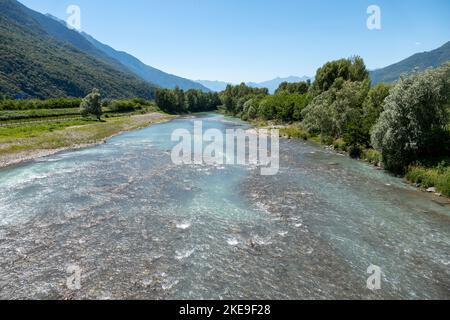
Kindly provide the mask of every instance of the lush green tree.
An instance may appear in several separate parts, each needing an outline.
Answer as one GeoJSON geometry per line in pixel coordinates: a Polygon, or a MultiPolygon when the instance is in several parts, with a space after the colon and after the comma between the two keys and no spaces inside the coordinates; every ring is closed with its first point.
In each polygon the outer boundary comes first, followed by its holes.
{"type": "Polygon", "coordinates": [[[208,111],[216,110],[221,103],[218,93],[205,93],[199,90],[192,89],[185,92],[178,88],[173,90],[167,89],[157,89],[155,102],[160,109],[171,114],[177,114],[208,111]]]}
{"type": "Polygon", "coordinates": [[[398,81],[385,101],[384,111],[380,117],[372,132],[372,144],[382,155],[383,163],[387,169],[397,173],[403,173],[407,166],[416,160],[425,157],[435,156],[439,153],[449,152],[448,139],[448,129],[450,96],[450,62],[440,68],[414,74],[398,81]]]}
{"type": "Polygon", "coordinates": [[[81,102],[80,107],[82,116],[86,116],[93,115],[99,120],[101,119],[102,112],[101,101],[101,95],[98,89],[94,88],[91,93],[86,96],[81,102]]]}
{"type": "Polygon", "coordinates": [[[385,100],[389,94],[390,90],[392,86],[388,84],[380,83],[371,88],[363,104],[363,120],[364,133],[368,144],[370,141],[370,134],[373,127],[375,125],[384,109],[384,104],[385,100]]]}
{"type": "Polygon", "coordinates": [[[303,110],[302,114],[304,118],[303,123],[306,128],[312,132],[322,135],[325,140],[341,138],[345,134],[349,144],[361,143],[362,121],[361,123],[362,113],[362,106],[370,86],[368,80],[360,82],[344,81],[340,80],[335,82],[333,86],[327,91],[314,98],[310,104],[303,110]]]}
{"type": "Polygon", "coordinates": [[[171,114],[175,114],[177,111],[177,98],[172,90],[166,89],[158,89],[156,92],[155,102],[160,109],[166,112],[171,114]]]}

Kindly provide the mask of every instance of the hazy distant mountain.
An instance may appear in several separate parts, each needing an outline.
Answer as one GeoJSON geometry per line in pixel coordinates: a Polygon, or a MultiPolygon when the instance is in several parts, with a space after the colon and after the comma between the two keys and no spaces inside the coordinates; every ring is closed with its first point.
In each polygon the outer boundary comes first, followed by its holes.
{"type": "Polygon", "coordinates": [[[67,96],[78,97],[84,96],[95,87],[99,89],[105,97],[115,98],[136,97],[150,98],[154,96],[155,87],[146,82],[127,70],[117,62],[111,59],[93,46],[78,33],[50,18],[26,7],[15,0],[0,0],[0,96],[16,98],[43,98],[67,96]]]}
{"type": "Polygon", "coordinates": [[[371,74],[372,83],[375,84],[382,82],[390,83],[399,79],[402,74],[410,73],[415,70],[421,71],[433,67],[437,67],[450,60],[450,42],[448,42],[439,48],[429,52],[418,53],[404,60],[390,66],[380,69],[372,71],[371,74]]]}
{"type": "MultiPolygon", "coordinates": [[[[272,80],[266,81],[259,83],[251,82],[245,83],[249,86],[257,88],[268,88],[270,93],[274,93],[281,83],[286,82],[292,83],[306,81],[312,79],[308,77],[301,77],[291,76],[284,78],[277,78],[272,80]]],[[[214,91],[219,92],[224,90],[229,83],[221,81],[197,80],[197,82],[214,91]]]]}
{"type": "Polygon", "coordinates": [[[275,79],[258,83],[250,82],[246,84],[250,86],[257,88],[268,88],[270,93],[274,93],[281,83],[286,82],[292,83],[306,81],[312,79],[306,76],[302,77],[290,76],[291,77],[281,78],[279,77],[275,79]]]}

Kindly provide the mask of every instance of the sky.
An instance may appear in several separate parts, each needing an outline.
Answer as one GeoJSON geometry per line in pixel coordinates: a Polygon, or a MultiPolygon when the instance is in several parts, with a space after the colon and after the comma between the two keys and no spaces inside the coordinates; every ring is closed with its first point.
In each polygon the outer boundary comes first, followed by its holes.
{"type": "Polygon", "coordinates": [[[164,71],[194,80],[220,80],[234,83],[254,81],[259,82],[277,77],[315,75],[316,70],[327,61],[358,55],[363,57],[369,69],[384,67],[408,57],[414,53],[433,50],[450,40],[450,0],[239,0],[19,0],[25,5],[42,13],[48,13],[65,20],[70,16],[65,12],[70,5],[77,5],[81,11],[81,30],[118,50],[128,52],[147,64],[164,71]],[[381,13],[381,29],[369,30],[367,23],[369,16],[367,10],[370,5],[378,5],[381,13]]]}

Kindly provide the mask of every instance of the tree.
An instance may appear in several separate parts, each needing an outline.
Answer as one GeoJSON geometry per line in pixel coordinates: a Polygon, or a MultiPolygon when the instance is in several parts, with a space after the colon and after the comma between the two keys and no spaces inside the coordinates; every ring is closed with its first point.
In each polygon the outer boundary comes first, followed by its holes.
{"type": "Polygon", "coordinates": [[[101,120],[102,111],[101,102],[101,95],[98,89],[94,88],[91,93],[86,96],[81,102],[80,107],[82,116],[85,117],[90,115],[94,115],[99,120],[101,120]]]}
{"type": "Polygon", "coordinates": [[[310,81],[308,79],[308,82],[302,82],[292,83],[284,82],[280,84],[278,88],[275,92],[275,94],[283,93],[296,94],[306,94],[309,90],[310,85],[310,81]]]}
{"type": "Polygon", "coordinates": [[[192,89],[185,92],[178,88],[173,89],[175,90],[165,89],[158,89],[156,93],[156,103],[161,110],[173,114],[180,114],[194,112],[212,111],[216,109],[221,103],[218,93],[205,93],[199,90],[192,89]]]}
{"type": "Polygon", "coordinates": [[[402,77],[396,84],[385,101],[385,108],[372,132],[372,144],[381,153],[383,162],[386,168],[396,173],[403,173],[407,167],[415,160],[426,157],[435,156],[449,151],[448,138],[444,141],[443,137],[448,137],[448,128],[450,97],[450,62],[440,68],[413,74],[407,77],[402,77]]]}
{"type": "Polygon", "coordinates": [[[357,56],[347,59],[342,59],[326,63],[323,67],[319,68],[316,74],[315,80],[310,90],[310,94],[315,97],[329,90],[335,83],[339,79],[345,81],[364,81],[369,79],[369,73],[366,68],[363,59],[357,56]]]}

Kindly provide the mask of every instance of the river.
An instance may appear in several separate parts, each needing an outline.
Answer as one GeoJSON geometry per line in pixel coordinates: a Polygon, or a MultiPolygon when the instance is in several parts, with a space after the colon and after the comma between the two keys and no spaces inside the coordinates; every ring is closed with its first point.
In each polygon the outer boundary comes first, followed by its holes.
{"type": "Polygon", "coordinates": [[[280,172],[274,176],[261,176],[258,168],[241,166],[177,166],[172,163],[170,153],[175,143],[170,141],[172,131],[180,128],[193,129],[194,120],[202,119],[204,128],[248,128],[245,123],[215,114],[178,119],[114,137],[104,144],[81,150],[61,153],[0,171],[0,299],[327,299],[450,299],[450,207],[407,185],[403,181],[364,163],[350,159],[307,142],[281,139],[280,144],[280,172]],[[367,288],[368,266],[378,266],[381,271],[381,289],[372,291],[367,288]],[[78,291],[66,285],[73,266],[81,276],[78,291]]]}

